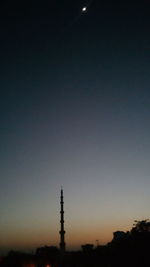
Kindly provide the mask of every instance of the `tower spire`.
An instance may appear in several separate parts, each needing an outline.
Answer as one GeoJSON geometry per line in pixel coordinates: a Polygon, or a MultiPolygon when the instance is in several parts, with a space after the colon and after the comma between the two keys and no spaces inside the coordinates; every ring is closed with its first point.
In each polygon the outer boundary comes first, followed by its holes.
{"type": "Polygon", "coordinates": [[[59,231],[60,235],[60,248],[61,252],[64,252],[65,250],[65,237],[64,222],[64,208],[63,193],[63,189],[61,186],[61,190],[60,203],[60,233],[59,231]]]}

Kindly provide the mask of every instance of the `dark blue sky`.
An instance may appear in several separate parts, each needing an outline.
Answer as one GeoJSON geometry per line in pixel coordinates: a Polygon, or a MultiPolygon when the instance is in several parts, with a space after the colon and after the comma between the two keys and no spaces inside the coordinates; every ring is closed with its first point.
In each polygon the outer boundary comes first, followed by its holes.
{"type": "Polygon", "coordinates": [[[1,170],[0,193],[0,205],[2,217],[0,228],[2,235],[2,241],[0,247],[31,247],[47,243],[58,243],[59,217],[59,191],[62,184],[65,189],[68,237],[68,245],[75,248],[82,242],[94,242],[100,235],[100,242],[104,243],[111,239],[111,233],[119,228],[127,229],[135,219],[147,218],[149,214],[149,171],[150,145],[149,136],[150,126],[149,122],[150,112],[150,38],[149,33],[150,25],[148,1],[136,3],[121,2],[117,4],[112,1],[102,1],[96,0],[92,2],[86,14],[81,14],[81,9],[85,2],[81,1],[61,1],[53,2],[49,1],[35,2],[21,2],[20,5],[10,2],[1,4],[0,31],[0,45],[1,49],[0,70],[0,119],[1,123],[0,140],[1,144],[0,161],[1,170]],[[32,232],[32,242],[30,238],[32,232]],[[89,215],[89,206],[91,211],[89,215]]]}

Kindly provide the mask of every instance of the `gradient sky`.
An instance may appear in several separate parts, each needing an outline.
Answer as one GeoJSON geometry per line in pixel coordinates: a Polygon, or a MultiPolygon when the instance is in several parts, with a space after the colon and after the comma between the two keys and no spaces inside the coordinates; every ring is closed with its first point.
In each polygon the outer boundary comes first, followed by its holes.
{"type": "Polygon", "coordinates": [[[124,1],[118,5],[111,1],[104,1],[94,0],[86,14],[81,15],[80,11],[85,2],[61,0],[56,3],[44,1],[40,4],[32,0],[29,5],[23,0],[19,6],[11,1],[1,4],[0,29],[0,44],[1,50],[0,69],[0,121],[1,125],[0,138],[0,206],[1,217],[0,224],[0,250],[13,248],[28,249],[44,245],[59,245],[59,228],[60,190],[62,185],[64,189],[66,241],[68,249],[79,248],[81,244],[88,243],[96,244],[97,239],[101,245],[111,241],[114,230],[130,230],[135,220],[145,219],[149,218],[150,190],[150,79],[150,21],[148,0],[140,4],[124,1]]]}

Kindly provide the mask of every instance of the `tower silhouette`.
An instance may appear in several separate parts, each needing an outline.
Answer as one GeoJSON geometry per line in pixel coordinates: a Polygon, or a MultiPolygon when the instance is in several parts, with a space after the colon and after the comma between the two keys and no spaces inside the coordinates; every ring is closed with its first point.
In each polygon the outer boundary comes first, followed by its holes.
{"type": "Polygon", "coordinates": [[[63,193],[63,189],[61,188],[60,204],[60,209],[61,207],[60,212],[60,233],[59,231],[60,235],[60,248],[61,252],[64,252],[65,250],[65,237],[64,222],[64,208],[63,193]]]}

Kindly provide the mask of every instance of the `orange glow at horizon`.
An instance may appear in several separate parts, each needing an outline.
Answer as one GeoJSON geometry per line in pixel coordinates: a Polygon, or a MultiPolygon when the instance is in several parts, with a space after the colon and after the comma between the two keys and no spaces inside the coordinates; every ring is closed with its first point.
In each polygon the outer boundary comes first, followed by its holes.
{"type": "MultiPolygon", "coordinates": [[[[66,233],[65,237],[66,245],[67,249],[80,249],[82,244],[91,243],[96,246],[96,240],[99,240],[100,245],[106,244],[112,240],[113,236],[113,232],[120,230],[126,231],[131,229],[133,220],[132,222],[119,222],[118,225],[114,222],[103,223],[99,224],[93,221],[93,223],[87,222],[83,222],[75,225],[73,222],[66,223],[65,227],[66,233]]],[[[7,233],[3,233],[1,240],[1,246],[5,247],[14,248],[27,249],[25,248],[34,249],[46,245],[51,246],[55,246],[59,247],[59,238],[60,238],[58,229],[53,226],[53,230],[51,234],[49,227],[39,229],[35,229],[31,232],[29,229],[25,232],[21,229],[17,229],[11,232],[7,231],[7,233]]]]}

